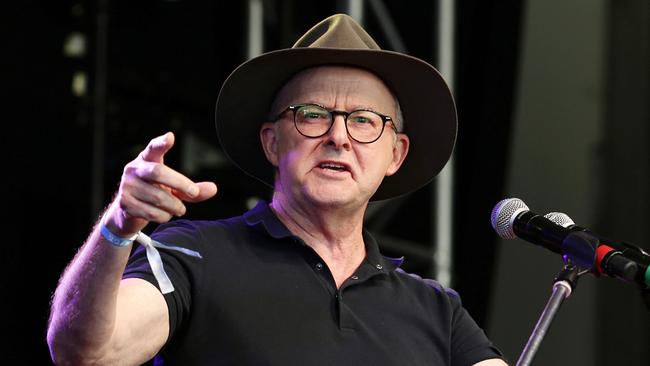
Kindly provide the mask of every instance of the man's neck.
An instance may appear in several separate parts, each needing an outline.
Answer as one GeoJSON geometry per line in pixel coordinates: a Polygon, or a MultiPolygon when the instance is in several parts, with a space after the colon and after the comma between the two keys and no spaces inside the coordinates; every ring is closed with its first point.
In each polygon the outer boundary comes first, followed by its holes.
{"type": "Polygon", "coordinates": [[[361,207],[357,209],[308,206],[306,207],[288,201],[285,196],[275,194],[270,206],[284,225],[295,235],[301,238],[308,245],[325,261],[333,275],[338,288],[358,267],[366,256],[365,247],[362,234],[363,218],[365,207],[361,207]]]}

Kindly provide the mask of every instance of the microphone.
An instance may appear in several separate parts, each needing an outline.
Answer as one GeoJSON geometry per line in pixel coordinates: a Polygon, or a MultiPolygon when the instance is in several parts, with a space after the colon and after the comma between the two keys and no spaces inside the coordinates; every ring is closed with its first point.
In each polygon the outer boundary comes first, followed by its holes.
{"type": "Polygon", "coordinates": [[[509,198],[498,202],[492,211],[491,218],[492,227],[501,238],[508,239],[520,238],[562,255],[564,260],[584,269],[592,269],[596,263],[596,250],[599,244],[598,238],[586,231],[572,230],[559,225],[544,217],[529,210],[528,206],[521,200],[517,198],[509,198]]]}
{"type": "Polygon", "coordinates": [[[593,235],[598,237],[601,243],[597,250],[597,270],[598,274],[604,273],[618,277],[628,281],[633,282],[642,287],[650,286],[650,255],[641,248],[625,242],[620,242],[605,238],[575,224],[573,220],[566,214],[559,212],[552,212],[545,215],[545,217],[559,225],[574,231],[579,231],[588,232],[593,235]],[[633,272],[632,267],[637,267],[633,272]]]}

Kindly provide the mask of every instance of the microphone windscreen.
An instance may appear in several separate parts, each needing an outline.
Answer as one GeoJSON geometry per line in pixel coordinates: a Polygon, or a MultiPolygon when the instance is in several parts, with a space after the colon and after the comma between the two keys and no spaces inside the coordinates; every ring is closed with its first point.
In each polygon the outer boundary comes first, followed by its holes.
{"type": "Polygon", "coordinates": [[[513,227],[513,220],[520,212],[529,211],[528,207],[521,199],[515,198],[507,198],[497,203],[497,204],[492,211],[491,216],[491,223],[493,228],[502,239],[515,239],[516,237],[513,227]]]}
{"type": "Polygon", "coordinates": [[[544,217],[557,224],[563,227],[567,228],[572,225],[575,225],[575,223],[567,214],[559,212],[551,212],[544,215],[544,217]]]}

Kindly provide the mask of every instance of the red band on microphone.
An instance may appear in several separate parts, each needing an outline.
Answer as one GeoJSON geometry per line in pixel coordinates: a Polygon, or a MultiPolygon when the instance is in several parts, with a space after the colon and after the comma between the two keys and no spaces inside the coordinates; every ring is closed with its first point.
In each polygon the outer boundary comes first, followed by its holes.
{"type": "Polygon", "coordinates": [[[596,270],[599,275],[603,273],[601,265],[603,260],[607,254],[613,251],[614,251],[614,249],[604,244],[597,247],[596,252],[596,270]]]}

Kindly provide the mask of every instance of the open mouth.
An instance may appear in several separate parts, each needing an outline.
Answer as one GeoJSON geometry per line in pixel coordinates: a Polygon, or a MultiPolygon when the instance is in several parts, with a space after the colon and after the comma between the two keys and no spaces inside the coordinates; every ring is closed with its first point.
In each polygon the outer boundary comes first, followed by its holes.
{"type": "Polygon", "coordinates": [[[348,169],[345,165],[334,163],[329,162],[327,163],[323,163],[319,164],[318,168],[341,172],[346,171],[348,171],[348,169]]]}

